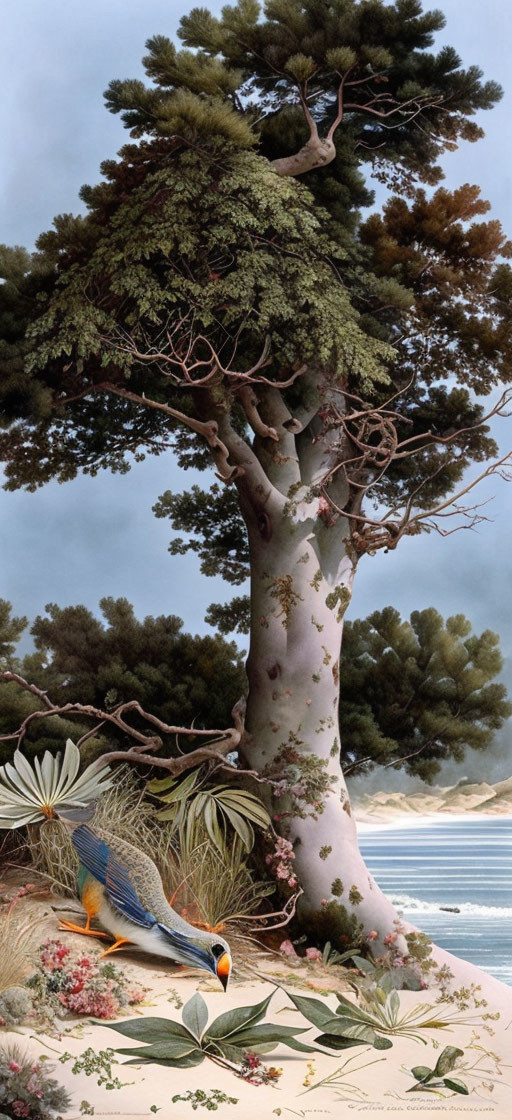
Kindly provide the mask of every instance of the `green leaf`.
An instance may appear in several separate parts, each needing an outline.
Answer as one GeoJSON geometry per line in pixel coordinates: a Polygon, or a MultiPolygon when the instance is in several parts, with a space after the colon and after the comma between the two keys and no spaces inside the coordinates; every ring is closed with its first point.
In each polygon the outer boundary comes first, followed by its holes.
{"type": "Polygon", "coordinates": [[[217,813],[217,808],[212,798],[208,798],[205,805],[203,818],[207,833],[215,847],[223,854],[225,846],[225,838],[219,825],[217,813]]]}
{"type": "MultiPolygon", "coordinates": [[[[164,1042],[175,1039],[180,1039],[188,1041],[196,1041],[187,1029],[180,1024],[168,1019],[153,1017],[148,1017],[118,1022],[109,1022],[108,1027],[129,1038],[142,1042],[151,1043],[164,1042]]],[[[102,1026],[107,1026],[103,1021],[102,1026]]]]}
{"type": "Polygon", "coordinates": [[[266,828],[270,823],[270,818],[267,811],[257,798],[250,794],[243,791],[237,791],[230,789],[220,793],[217,798],[223,806],[226,805],[231,807],[262,827],[266,828]]]}
{"type": "Polygon", "coordinates": [[[347,1017],[337,1017],[329,1020],[325,1025],[325,1033],[350,1038],[357,1038],[368,1042],[373,1045],[376,1037],[374,1029],[366,1023],[359,1022],[352,1020],[347,1017]]]}
{"type": "Polygon", "coordinates": [[[414,1078],[418,1081],[424,1083],[429,1080],[435,1075],[433,1070],[428,1067],[424,1066],[416,1066],[411,1069],[411,1072],[414,1078]]]}
{"type": "Polygon", "coordinates": [[[265,1014],[276,989],[274,989],[269,996],[256,1005],[234,1008],[220,1015],[210,1026],[205,1036],[205,1040],[211,1040],[215,1041],[229,1037],[248,1026],[259,1022],[265,1014]]]}
{"type": "Polygon", "coordinates": [[[397,1020],[400,1009],[400,999],[397,991],[393,989],[388,995],[385,1006],[385,1013],[389,1016],[390,1022],[394,1025],[396,1025],[397,1020]]]}
{"type": "Polygon", "coordinates": [[[189,772],[183,780],[176,785],[176,779],[172,778],[154,779],[147,784],[148,791],[152,793],[157,793],[162,791],[171,787],[169,793],[159,799],[168,804],[169,803],[180,800],[188,796],[195,787],[199,773],[199,768],[189,772]]]}
{"type": "Polygon", "coordinates": [[[145,1060],[158,1061],[162,1059],[173,1062],[176,1058],[180,1059],[198,1050],[196,1041],[191,1039],[188,1044],[183,1040],[176,1040],[170,1039],[164,1042],[156,1042],[150,1045],[132,1048],[116,1048],[116,1052],[120,1054],[126,1055],[133,1059],[137,1058],[145,1060]]]}
{"type": "Polygon", "coordinates": [[[360,1022],[366,1023],[371,1026],[380,1025],[378,1019],[371,1013],[350,1002],[338,993],[336,993],[337,998],[341,1001],[336,1009],[336,1015],[360,1022]]]}
{"type": "Polygon", "coordinates": [[[448,1088],[460,1094],[465,1095],[469,1095],[469,1091],[467,1086],[464,1083],[457,1079],[451,1078],[444,1078],[444,1085],[448,1088]]]}
{"type": "Polygon", "coordinates": [[[233,828],[241,840],[248,853],[254,845],[254,833],[251,827],[238,812],[227,806],[223,806],[224,810],[233,828]]]}
{"type": "Polygon", "coordinates": [[[305,1018],[316,1026],[323,1029],[325,1024],[333,1018],[332,1010],[328,1006],[319,1000],[286,992],[288,997],[305,1018]]]}
{"type": "Polygon", "coordinates": [[[159,810],[155,815],[157,820],[162,821],[173,821],[175,818],[179,810],[177,806],[175,805],[170,808],[166,810],[159,810]]]}
{"type": "Polygon", "coordinates": [[[448,1046],[444,1048],[437,1061],[434,1072],[435,1076],[443,1077],[454,1068],[457,1058],[463,1056],[463,1050],[452,1046],[448,1046]]]}
{"type": "MultiPolygon", "coordinates": [[[[189,1068],[199,1065],[205,1058],[204,1051],[197,1049],[194,1051],[179,1058],[171,1059],[159,1059],[157,1063],[161,1066],[176,1068],[189,1068]]],[[[140,1064],[140,1059],[123,1063],[123,1065],[135,1065],[140,1064]]]]}
{"type": "Polygon", "coordinates": [[[285,1045],[294,1050],[306,1053],[310,1053],[315,1052],[316,1048],[317,1047],[311,1046],[295,1038],[287,1038],[285,1045]]]}
{"type": "Polygon", "coordinates": [[[207,1057],[210,1053],[214,1055],[218,1054],[224,1057],[228,1060],[236,1064],[241,1064],[243,1057],[243,1052],[241,1048],[233,1045],[229,1042],[225,1040],[221,1040],[210,1044],[205,1036],[203,1039],[203,1051],[207,1057]]]}
{"type": "Polygon", "coordinates": [[[260,1042],[286,1042],[290,1039],[293,1039],[296,1034],[306,1033],[310,1028],[298,1028],[275,1024],[266,1023],[257,1025],[250,1026],[230,1036],[230,1041],[232,1045],[238,1046],[249,1049],[260,1042]]]}
{"type": "Polygon", "coordinates": [[[362,1040],[354,1039],[346,1037],[327,1034],[321,1034],[314,1039],[315,1042],[330,1049],[341,1050],[356,1046],[363,1045],[362,1040]]]}
{"type": "Polygon", "coordinates": [[[208,1020],[208,1009],[203,997],[197,991],[190,1000],[184,1006],[182,1012],[182,1018],[184,1026],[188,1029],[197,1040],[200,1041],[208,1020]]]}
{"type": "Polygon", "coordinates": [[[351,957],[356,967],[360,970],[368,974],[374,972],[375,968],[374,964],[370,961],[357,955],[354,955],[349,952],[348,954],[343,954],[343,959],[348,959],[351,957]]]}
{"type": "Polygon", "coordinates": [[[389,1038],[377,1034],[374,1041],[373,1045],[375,1049],[382,1050],[388,1049],[392,1047],[393,1043],[389,1038]]]}

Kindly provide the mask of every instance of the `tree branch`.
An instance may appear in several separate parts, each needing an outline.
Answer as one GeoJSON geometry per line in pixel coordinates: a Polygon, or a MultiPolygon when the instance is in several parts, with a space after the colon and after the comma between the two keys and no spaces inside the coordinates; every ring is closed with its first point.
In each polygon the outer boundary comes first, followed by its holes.
{"type": "Polygon", "coordinates": [[[16,740],[16,746],[20,747],[32,722],[54,716],[77,716],[93,718],[97,721],[94,728],[79,740],[80,745],[106,724],[110,724],[136,741],[136,745],[126,750],[119,749],[102,754],[95,765],[99,768],[113,761],[140,763],[165,769],[176,775],[210,760],[219,761],[223,767],[236,772],[236,768],[226,761],[226,754],[238,750],[244,735],[245,700],[238,701],[232,712],[233,726],[224,730],[214,729],[206,730],[169,725],[151,713],[146,712],[136,700],[123,702],[110,712],[103,711],[92,705],[70,702],[63,705],[54,704],[46,693],[14,672],[6,671],[0,673],[0,679],[7,683],[14,683],[44,702],[44,710],[36,710],[27,716],[16,731],[0,736],[0,742],[16,740]],[[159,734],[143,732],[135,728],[124,719],[125,713],[134,712],[166,736],[186,735],[198,738],[208,738],[211,742],[177,758],[159,758],[147,752],[162,749],[163,741],[159,734]]]}
{"type": "Polygon", "coordinates": [[[309,132],[309,137],[305,145],[296,154],[272,160],[272,165],[277,174],[284,176],[296,176],[326,165],[333,161],[336,156],[334,136],[347,111],[366,113],[381,120],[384,128],[400,127],[415,120],[428,107],[442,108],[443,97],[419,96],[400,103],[388,92],[373,94],[365,101],[344,102],[345,86],[352,88],[371,84],[371,79],[381,75],[373,75],[347,82],[347,78],[355,67],[350,67],[344,74],[338,73],[340,80],[337,93],[337,113],[324,139],[319,136],[317,124],[307,103],[307,82],[298,85],[299,99],[309,132]],[[385,124],[388,119],[398,114],[401,118],[398,125],[392,126],[385,124]]]}

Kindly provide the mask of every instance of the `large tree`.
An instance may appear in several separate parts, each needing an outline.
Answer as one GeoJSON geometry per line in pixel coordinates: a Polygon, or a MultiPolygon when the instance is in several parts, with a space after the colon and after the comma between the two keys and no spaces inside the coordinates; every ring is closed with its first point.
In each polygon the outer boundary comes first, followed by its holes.
{"type": "MultiPolygon", "coordinates": [[[[424,13],[418,0],[268,0],[263,13],[253,0],[241,0],[217,18],[198,8],[180,22],[181,51],[162,35],[148,41],[145,67],[150,82],[114,81],[107,92],[108,108],[121,114],[135,141],[102,166],[103,182],[82,189],[85,217],[59,216],[31,259],[21,250],[6,251],[1,299],[4,432],[0,447],[12,487],[72,477],[78,471],[125,470],[130,454],[161,453],[172,447],[184,466],[213,464],[224,489],[212,493],[209,528],[198,514],[205,567],[236,565],[244,542],[237,531],[233,495],[245,525],[251,574],[249,693],[241,760],[280,789],[294,783],[274,804],[280,826],[294,845],[304,923],[325,925],[326,900],[332,941],[355,925],[387,935],[396,916],[362,862],[340,762],[338,662],[344,616],[360,555],[395,546],[405,534],[447,529],[444,519],[471,463],[477,476],[501,470],[479,398],[510,379],[510,247],[497,221],[478,221],[487,209],[476,187],[439,188],[441,154],[482,135],[472,116],[496,102],[501,91],[474,66],[465,71],[453,49],[429,50],[444,18],[438,11],[424,13]],[[373,200],[365,179],[371,173],[394,192],[381,213],[361,222],[358,210],[373,200]]],[[[473,523],[479,512],[459,500],[461,522],[473,523]]]]}

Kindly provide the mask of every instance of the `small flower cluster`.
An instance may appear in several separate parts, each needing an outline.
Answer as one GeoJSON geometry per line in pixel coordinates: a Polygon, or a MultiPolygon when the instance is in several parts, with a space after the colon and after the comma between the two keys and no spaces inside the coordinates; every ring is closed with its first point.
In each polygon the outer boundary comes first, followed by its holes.
{"type": "MultiPolygon", "coordinates": [[[[295,958],[297,961],[300,959],[291,940],[287,939],[279,945],[279,950],[282,954],[291,958],[295,958]]],[[[305,956],[309,961],[316,962],[321,962],[323,959],[323,955],[322,951],[315,947],[307,947],[305,951],[305,956]]]]}
{"type": "Polygon", "coordinates": [[[91,1015],[103,1019],[112,1019],[118,1016],[123,1007],[139,1003],[145,998],[145,988],[129,984],[120,970],[110,963],[102,963],[97,953],[75,954],[60,941],[50,939],[42,945],[37,973],[27,981],[28,986],[36,989],[43,1000],[55,1013],[62,1012],[62,1007],[75,1014],[91,1015]]]}
{"type": "MultiPolygon", "coordinates": [[[[428,985],[422,976],[418,961],[408,953],[402,954],[397,944],[399,935],[405,936],[406,928],[399,919],[393,922],[395,929],[384,936],[383,943],[387,950],[387,954],[375,957],[375,965],[394,971],[394,982],[396,987],[400,988],[400,980],[395,970],[404,969],[404,980],[406,973],[414,975],[422,989],[426,989],[428,985]]],[[[366,936],[365,941],[374,942],[379,936],[377,930],[371,930],[366,936]]]]}
{"type": "Polygon", "coordinates": [[[307,1072],[305,1077],[302,1083],[304,1087],[309,1087],[315,1075],[315,1066],[313,1061],[307,1061],[307,1072]]]}
{"type": "Polygon", "coordinates": [[[249,1084],[258,1086],[263,1084],[268,1085],[275,1085],[283,1073],[282,1068],[270,1067],[266,1067],[258,1055],[248,1050],[244,1055],[241,1067],[238,1075],[249,1084]]]}
{"type": "Polygon", "coordinates": [[[53,1067],[45,1064],[43,1060],[35,1061],[24,1055],[18,1045],[0,1048],[0,1110],[2,1114],[10,1115],[28,1120],[51,1120],[53,1113],[67,1110],[71,1106],[71,1101],[67,1093],[50,1074],[53,1067]]]}
{"type": "Polygon", "coordinates": [[[327,527],[331,527],[334,523],[333,514],[333,508],[328,500],[324,496],[320,496],[318,503],[318,516],[323,520],[327,527]]]}
{"type": "Polygon", "coordinates": [[[231,1097],[219,1090],[215,1089],[208,1092],[200,1089],[194,1091],[189,1090],[184,1094],[177,1094],[172,1097],[172,1104],[181,1101],[189,1101],[193,1110],[203,1107],[211,1111],[218,1110],[219,1104],[229,1103],[234,1104],[238,1104],[238,1098],[231,1097]]]}
{"type": "Polygon", "coordinates": [[[292,862],[295,858],[292,843],[283,837],[277,835],[275,843],[274,851],[265,857],[266,864],[270,868],[277,879],[286,883],[292,890],[298,886],[298,880],[293,871],[292,862]]]}
{"type": "Polygon", "coordinates": [[[293,816],[298,816],[303,819],[311,815],[316,820],[316,814],[323,813],[325,796],[338,778],[328,773],[328,760],[322,759],[302,753],[299,748],[304,744],[292,731],[286,744],[282,744],[272,763],[266,765],[262,773],[272,784],[273,793],[276,798],[288,796],[288,807],[273,815],[273,819],[278,822],[293,816]]]}
{"type": "Polygon", "coordinates": [[[279,951],[284,955],[289,957],[298,959],[298,955],[290,939],[286,939],[279,945],[279,951]]]}

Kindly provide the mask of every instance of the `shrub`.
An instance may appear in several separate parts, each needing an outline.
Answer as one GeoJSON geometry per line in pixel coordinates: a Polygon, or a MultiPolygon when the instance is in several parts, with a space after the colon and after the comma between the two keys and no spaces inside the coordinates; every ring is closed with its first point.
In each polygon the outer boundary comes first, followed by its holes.
{"type": "Polygon", "coordinates": [[[93,1016],[102,1019],[112,1019],[117,1017],[122,1009],[141,1002],[144,998],[146,990],[140,986],[132,985],[118,968],[110,962],[101,962],[98,952],[86,950],[82,953],[73,952],[59,940],[50,939],[41,946],[37,971],[27,982],[27,986],[37,993],[38,1003],[48,1009],[50,1013],[63,1015],[63,1011],[93,1016]]]}
{"type": "Polygon", "coordinates": [[[54,1068],[43,1060],[35,1060],[28,1057],[17,1044],[0,1046],[0,1108],[3,1114],[13,1120],[21,1118],[28,1120],[52,1120],[54,1113],[70,1109],[71,1101],[67,1091],[50,1075],[54,1068]]]}

